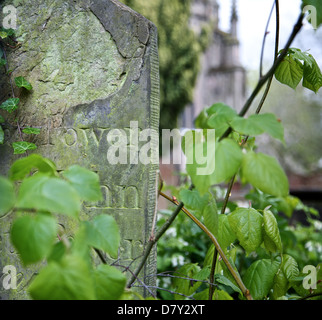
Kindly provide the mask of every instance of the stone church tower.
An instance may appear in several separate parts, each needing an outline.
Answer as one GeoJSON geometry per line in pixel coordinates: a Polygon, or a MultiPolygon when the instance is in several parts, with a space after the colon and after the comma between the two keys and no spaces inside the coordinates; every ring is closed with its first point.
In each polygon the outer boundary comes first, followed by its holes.
{"type": "Polygon", "coordinates": [[[186,108],[181,119],[181,127],[190,128],[194,127],[193,122],[203,108],[210,106],[215,103],[221,102],[225,103],[239,111],[244,103],[246,91],[246,73],[240,62],[239,51],[238,28],[238,17],[236,0],[232,0],[232,5],[230,21],[230,29],[227,33],[219,29],[219,6],[216,0],[193,0],[191,14],[192,12],[190,23],[192,28],[197,34],[201,32],[202,26],[206,23],[210,23],[213,27],[210,43],[206,51],[201,58],[201,69],[196,84],[193,103],[186,108]]]}

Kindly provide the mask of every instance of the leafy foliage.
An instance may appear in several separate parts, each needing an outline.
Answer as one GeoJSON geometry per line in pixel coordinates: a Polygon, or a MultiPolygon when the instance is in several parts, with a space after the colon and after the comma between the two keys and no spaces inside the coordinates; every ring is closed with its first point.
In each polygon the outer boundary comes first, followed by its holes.
{"type": "Polygon", "coordinates": [[[101,250],[116,258],[120,241],[119,229],[113,217],[104,214],[95,216],[91,221],[80,221],[79,216],[82,201],[98,201],[102,198],[98,177],[95,173],[78,166],[73,166],[64,172],[60,177],[53,162],[38,155],[34,154],[18,160],[10,168],[10,180],[0,177],[0,215],[16,213],[10,233],[12,243],[19,254],[24,265],[28,265],[48,261],[31,283],[29,287],[29,293],[33,299],[50,300],[117,299],[121,297],[124,292],[126,278],[123,273],[114,267],[104,264],[93,266],[90,259],[91,247],[101,250]],[[59,227],[58,220],[59,215],[64,215],[72,219],[76,227],[73,236],[73,240],[68,239],[62,230],[58,231],[59,227]],[[12,181],[17,181],[17,198],[14,185],[12,181]],[[83,190],[79,189],[83,184],[83,190]]]}

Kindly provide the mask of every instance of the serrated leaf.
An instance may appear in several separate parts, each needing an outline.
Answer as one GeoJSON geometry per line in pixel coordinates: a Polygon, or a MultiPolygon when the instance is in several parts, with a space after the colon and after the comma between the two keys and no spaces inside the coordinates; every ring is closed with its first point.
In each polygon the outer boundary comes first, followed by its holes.
{"type": "Polygon", "coordinates": [[[20,99],[18,98],[10,98],[8,99],[0,105],[0,109],[6,110],[6,111],[10,113],[17,109],[19,106],[20,99]]]}
{"type": "Polygon", "coordinates": [[[242,175],[243,181],[249,182],[249,183],[263,192],[272,195],[279,197],[286,197],[289,192],[289,186],[288,179],[285,173],[275,158],[269,156],[261,153],[255,153],[251,151],[244,155],[242,166],[242,175]]]}
{"type": "Polygon", "coordinates": [[[75,189],[67,182],[57,178],[51,177],[42,173],[37,174],[24,180],[21,185],[18,196],[17,207],[21,208],[34,209],[41,211],[47,211],[53,213],[58,213],[77,218],[81,207],[80,204],[80,199],[75,189]]]}
{"type": "Polygon", "coordinates": [[[73,165],[67,170],[62,173],[62,174],[72,185],[77,191],[82,199],[86,201],[99,201],[102,199],[102,195],[100,185],[99,177],[96,173],[77,165],[73,165]]]}
{"type": "Polygon", "coordinates": [[[13,183],[5,178],[0,176],[0,217],[6,214],[7,213],[14,207],[16,199],[14,187],[13,183]]]}
{"type": "Polygon", "coordinates": [[[217,275],[216,273],[215,278],[217,282],[229,287],[233,289],[234,291],[239,293],[242,294],[242,293],[239,287],[238,287],[227,278],[225,276],[218,274],[217,275]]]}
{"type": "Polygon", "coordinates": [[[256,210],[252,208],[237,208],[235,211],[228,215],[228,220],[230,225],[241,245],[246,251],[248,254],[251,252],[256,250],[261,244],[263,240],[262,228],[263,218],[260,213],[256,210]]]}
{"type": "Polygon", "coordinates": [[[275,73],[275,78],[280,82],[283,84],[287,85],[293,89],[297,87],[301,80],[303,76],[303,65],[298,61],[294,59],[290,56],[286,56],[282,62],[280,64],[277,69],[275,73]]]}
{"type": "Polygon", "coordinates": [[[202,215],[204,219],[204,223],[207,228],[212,234],[216,236],[218,233],[218,213],[216,201],[213,197],[206,205],[203,210],[202,215]]]}
{"type": "Polygon", "coordinates": [[[95,269],[94,274],[94,286],[97,300],[116,300],[120,298],[124,291],[126,283],[126,278],[122,272],[115,268],[108,265],[101,264],[95,269]]]}
{"type": "Polygon", "coordinates": [[[252,119],[248,119],[240,117],[236,117],[230,122],[230,126],[236,131],[239,133],[246,135],[253,136],[260,135],[264,133],[264,131],[259,125],[258,126],[256,121],[252,121],[252,119]]]}
{"type": "Polygon", "coordinates": [[[251,295],[255,300],[259,300],[265,298],[268,294],[273,285],[274,278],[279,268],[279,263],[276,261],[272,262],[271,260],[267,259],[261,259],[263,260],[258,260],[253,263],[247,270],[243,278],[245,286],[249,289],[251,295]]]}
{"type": "Polygon", "coordinates": [[[36,300],[92,300],[96,299],[93,282],[87,262],[75,255],[65,256],[60,262],[51,261],[47,266],[43,268],[30,285],[29,290],[31,297],[36,300]]]}
{"type": "MultiPolygon", "coordinates": [[[[174,278],[173,282],[173,286],[175,289],[174,291],[185,295],[188,296],[192,295],[200,286],[202,282],[195,282],[180,278],[191,278],[193,279],[196,274],[201,270],[199,266],[196,264],[188,263],[190,264],[186,264],[177,270],[177,271],[173,274],[179,278],[174,278]]],[[[174,296],[175,301],[176,300],[180,300],[184,299],[184,297],[176,294],[174,296]]]]}
{"type": "Polygon", "coordinates": [[[292,256],[285,254],[283,255],[282,268],[282,269],[287,279],[290,281],[294,280],[297,276],[298,277],[300,273],[298,265],[295,259],[292,256]]]}
{"type": "Polygon", "coordinates": [[[56,167],[54,163],[50,159],[44,158],[40,155],[36,154],[32,154],[27,157],[22,158],[15,161],[11,167],[9,173],[9,177],[12,181],[21,180],[25,178],[33,169],[37,169],[38,172],[45,173],[48,175],[55,176],[56,174],[56,167]]]}
{"type": "Polygon", "coordinates": [[[55,218],[49,215],[40,213],[35,216],[26,215],[18,218],[14,221],[11,231],[11,240],[18,252],[24,264],[26,265],[37,262],[43,259],[50,253],[56,237],[56,226],[57,226],[55,218]]]}
{"type": "Polygon", "coordinates": [[[19,76],[14,79],[16,86],[22,88],[22,87],[28,90],[32,90],[32,86],[23,76],[19,76]]]}
{"type": "Polygon", "coordinates": [[[92,221],[88,221],[84,222],[86,229],[86,240],[88,244],[97,249],[103,250],[112,256],[113,258],[117,258],[120,241],[120,237],[119,228],[114,218],[111,216],[104,214],[95,217],[92,221]]]}
{"type": "Polygon", "coordinates": [[[264,243],[267,250],[274,253],[277,251],[282,252],[282,244],[278,226],[277,221],[274,215],[271,211],[267,210],[264,210],[263,214],[264,228],[264,243]]]}
{"type": "Polygon", "coordinates": [[[32,143],[24,141],[19,141],[21,142],[14,142],[12,145],[14,150],[14,154],[23,154],[27,151],[30,150],[34,150],[38,147],[33,143],[32,143]]]}
{"type": "Polygon", "coordinates": [[[24,128],[22,131],[23,133],[28,134],[36,134],[36,135],[40,134],[40,130],[39,128],[35,128],[27,127],[28,128],[24,128]]]}
{"type": "Polygon", "coordinates": [[[229,223],[228,216],[224,214],[220,214],[218,218],[218,234],[217,239],[220,245],[223,249],[226,249],[232,243],[236,240],[236,236],[231,227],[229,223]]]}
{"type": "Polygon", "coordinates": [[[322,74],[320,69],[315,59],[311,67],[308,63],[305,63],[304,65],[303,82],[303,86],[311,90],[316,93],[317,93],[322,86],[322,74]]]}
{"type": "Polygon", "coordinates": [[[274,281],[272,289],[272,293],[271,295],[274,300],[278,299],[280,297],[285,295],[288,290],[289,286],[289,282],[286,277],[283,271],[280,268],[276,274],[274,278],[274,281]]]}
{"type": "Polygon", "coordinates": [[[4,132],[1,125],[0,126],[0,144],[3,144],[4,142],[4,132]]]}
{"type": "Polygon", "coordinates": [[[181,189],[179,193],[180,200],[184,203],[184,206],[188,208],[193,210],[197,210],[201,212],[206,204],[207,204],[209,196],[209,194],[204,194],[206,195],[201,196],[198,190],[193,190],[181,189]]]}

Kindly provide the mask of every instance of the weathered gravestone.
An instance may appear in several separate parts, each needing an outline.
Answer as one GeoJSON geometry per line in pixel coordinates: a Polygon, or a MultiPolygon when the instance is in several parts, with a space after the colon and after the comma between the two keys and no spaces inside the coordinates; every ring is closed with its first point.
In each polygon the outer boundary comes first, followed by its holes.
{"type": "MultiPolygon", "coordinates": [[[[131,121],[135,121],[134,136],[149,128],[158,133],[159,109],[159,84],[156,28],[153,24],[116,0],[75,1],[58,0],[22,1],[5,1],[3,5],[13,4],[17,10],[17,28],[16,33],[21,44],[20,48],[13,50],[7,48],[9,66],[13,71],[12,77],[23,76],[34,86],[30,93],[16,91],[21,100],[18,116],[21,126],[41,127],[41,134],[33,138],[25,136],[26,141],[34,142],[38,147],[36,152],[53,160],[61,171],[74,164],[78,164],[98,173],[100,177],[103,195],[103,201],[96,203],[85,203],[81,217],[85,219],[90,219],[98,214],[104,213],[113,215],[120,226],[121,238],[118,265],[130,266],[133,271],[139,263],[145,245],[149,238],[156,204],[156,183],[158,166],[153,162],[129,161],[129,151],[126,163],[111,164],[107,159],[107,153],[113,143],[107,138],[111,129],[122,129],[129,138],[131,121]]],[[[0,218],[0,272],[7,264],[17,267],[18,279],[18,290],[4,290],[1,278],[0,287],[0,299],[28,299],[26,287],[37,271],[38,265],[23,269],[9,239],[11,215],[0,218]]],[[[17,129],[7,126],[5,129],[6,143],[0,147],[0,173],[6,175],[12,162],[20,157],[14,155],[11,143],[20,140],[17,129]]],[[[156,257],[154,251],[140,275],[146,284],[155,284],[153,275],[156,271],[156,257]]],[[[2,72],[0,83],[0,101],[7,99],[11,90],[6,76],[2,72]]],[[[153,140],[155,144],[151,145],[151,150],[158,147],[155,135],[151,134],[145,141],[139,141],[138,148],[153,140]]],[[[127,150],[135,150],[135,138],[127,143],[127,150]]],[[[72,223],[67,222],[66,229],[72,233],[72,223]]]]}

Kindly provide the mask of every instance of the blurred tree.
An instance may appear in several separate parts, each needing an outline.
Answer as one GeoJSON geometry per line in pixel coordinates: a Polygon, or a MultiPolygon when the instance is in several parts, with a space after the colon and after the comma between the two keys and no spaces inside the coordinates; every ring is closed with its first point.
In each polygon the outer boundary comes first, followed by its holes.
{"type": "Polygon", "coordinates": [[[211,29],[210,25],[205,25],[200,35],[195,34],[193,30],[189,27],[189,23],[191,4],[191,0],[121,0],[125,4],[144,16],[155,24],[158,29],[159,55],[160,65],[160,90],[161,106],[160,129],[172,129],[176,127],[178,117],[186,105],[192,101],[194,88],[199,70],[199,58],[202,52],[206,49],[211,29]]]}

